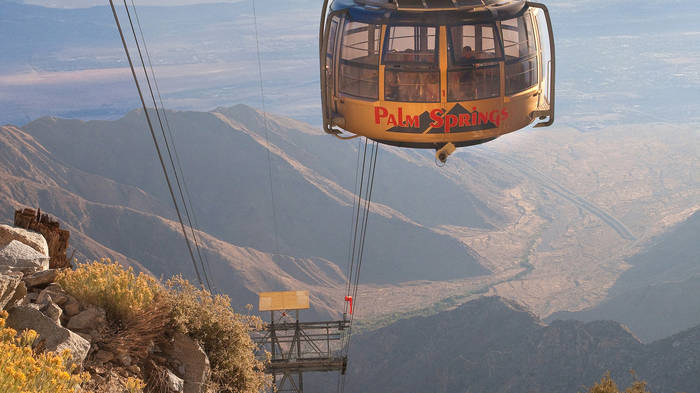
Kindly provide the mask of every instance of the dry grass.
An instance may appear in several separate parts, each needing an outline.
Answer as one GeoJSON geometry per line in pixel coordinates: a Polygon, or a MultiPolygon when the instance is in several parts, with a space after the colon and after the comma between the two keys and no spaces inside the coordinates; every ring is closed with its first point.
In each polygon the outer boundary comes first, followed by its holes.
{"type": "Polygon", "coordinates": [[[155,301],[151,306],[135,315],[133,318],[123,321],[102,337],[100,346],[114,353],[125,353],[132,357],[140,361],[147,358],[150,349],[152,345],[164,339],[166,329],[170,322],[170,310],[164,303],[155,301]]]}
{"type": "Polygon", "coordinates": [[[164,366],[160,365],[150,359],[146,364],[146,371],[148,375],[147,382],[147,386],[146,391],[149,393],[169,393],[169,390],[167,386],[167,374],[168,370],[164,366]]]}

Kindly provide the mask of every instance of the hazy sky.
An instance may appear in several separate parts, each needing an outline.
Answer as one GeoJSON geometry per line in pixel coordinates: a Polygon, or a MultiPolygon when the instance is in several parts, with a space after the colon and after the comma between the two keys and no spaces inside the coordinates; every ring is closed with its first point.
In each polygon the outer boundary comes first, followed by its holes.
{"type": "MultiPolygon", "coordinates": [[[[108,5],[108,0],[25,0],[24,3],[58,8],[80,8],[104,5],[108,5]]],[[[232,3],[241,1],[243,0],[134,0],[136,5],[171,5],[169,6],[207,3],[232,3]]]]}

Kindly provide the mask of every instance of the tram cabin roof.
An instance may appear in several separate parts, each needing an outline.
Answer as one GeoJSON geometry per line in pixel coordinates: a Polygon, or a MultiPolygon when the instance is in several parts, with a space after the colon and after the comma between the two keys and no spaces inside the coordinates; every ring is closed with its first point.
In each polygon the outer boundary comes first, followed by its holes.
{"type": "Polygon", "coordinates": [[[443,25],[488,22],[510,19],[520,15],[526,9],[527,2],[523,0],[334,0],[330,7],[331,12],[347,10],[352,20],[368,23],[397,25],[406,24],[420,24],[443,25]]]}

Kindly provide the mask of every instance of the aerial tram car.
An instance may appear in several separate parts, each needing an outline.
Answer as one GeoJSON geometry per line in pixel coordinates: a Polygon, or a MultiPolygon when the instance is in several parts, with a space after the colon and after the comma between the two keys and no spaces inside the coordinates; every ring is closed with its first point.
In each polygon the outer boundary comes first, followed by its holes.
{"type": "Polygon", "coordinates": [[[443,162],[458,147],[480,144],[525,127],[536,121],[535,127],[551,126],[554,121],[555,86],[555,49],[549,13],[545,5],[523,0],[333,0],[329,7],[325,0],[321,19],[320,44],[321,88],[324,130],[343,139],[363,136],[381,143],[404,147],[437,149],[436,158],[443,162]]]}

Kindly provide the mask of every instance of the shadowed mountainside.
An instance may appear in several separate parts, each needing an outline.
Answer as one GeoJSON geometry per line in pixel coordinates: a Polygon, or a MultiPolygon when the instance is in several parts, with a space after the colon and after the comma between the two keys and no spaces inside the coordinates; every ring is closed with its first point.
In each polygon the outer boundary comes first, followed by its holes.
{"type": "Polygon", "coordinates": [[[700,326],[681,333],[667,339],[644,345],[619,323],[610,321],[579,322],[575,321],[557,321],[546,325],[520,305],[497,297],[487,297],[464,304],[457,309],[426,317],[421,317],[400,321],[388,327],[360,335],[353,340],[346,384],[349,392],[499,392],[576,392],[594,384],[608,369],[621,386],[631,383],[630,369],[634,369],[640,379],[648,380],[650,390],[656,393],[669,393],[695,391],[700,383],[700,326]]]}

